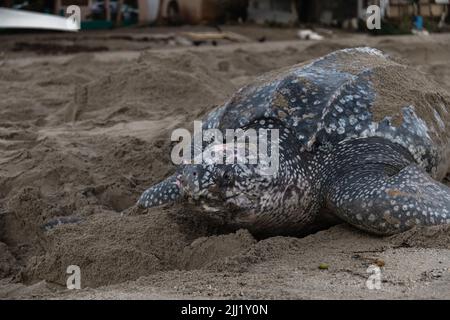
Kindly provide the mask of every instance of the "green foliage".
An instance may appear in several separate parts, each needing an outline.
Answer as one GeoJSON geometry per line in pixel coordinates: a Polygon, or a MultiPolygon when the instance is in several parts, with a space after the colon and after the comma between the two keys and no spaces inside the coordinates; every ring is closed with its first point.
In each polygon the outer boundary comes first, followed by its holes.
{"type": "Polygon", "coordinates": [[[439,32],[440,30],[438,26],[439,22],[432,19],[424,19],[423,26],[424,28],[430,32],[439,32]]]}
{"type": "Polygon", "coordinates": [[[383,20],[381,23],[381,29],[377,29],[369,30],[369,33],[373,35],[394,35],[409,34],[411,33],[412,25],[412,19],[409,17],[405,16],[399,21],[383,20]]]}

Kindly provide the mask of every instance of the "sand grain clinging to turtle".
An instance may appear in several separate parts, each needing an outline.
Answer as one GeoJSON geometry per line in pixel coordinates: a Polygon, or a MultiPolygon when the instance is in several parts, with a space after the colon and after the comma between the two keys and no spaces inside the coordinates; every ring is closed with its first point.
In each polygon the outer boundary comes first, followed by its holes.
{"type": "Polygon", "coordinates": [[[262,128],[279,129],[280,135],[279,171],[273,176],[258,175],[258,165],[230,164],[196,164],[180,166],[174,175],[144,192],[138,202],[141,207],[151,207],[173,202],[189,202],[212,215],[224,215],[227,224],[257,232],[276,234],[292,233],[306,229],[325,212],[331,212],[337,217],[363,230],[378,234],[391,234],[404,231],[416,225],[434,225],[450,223],[450,189],[439,182],[448,172],[450,161],[450,114],[450,99],[439,87],[418,71],[393,60],[377,49],[364,47],[340,50],[314,61],[265,75],[237,92],[227,103],[211,112],[204,123],[204,128],[231,129],[258,129],[262,128]]]}

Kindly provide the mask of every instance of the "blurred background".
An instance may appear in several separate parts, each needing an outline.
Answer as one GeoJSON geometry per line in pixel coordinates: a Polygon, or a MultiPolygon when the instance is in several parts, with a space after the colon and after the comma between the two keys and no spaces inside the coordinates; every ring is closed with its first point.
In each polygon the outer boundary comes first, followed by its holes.
{"type": "Polygon", "coordinates": [[[409,33],[413,27],[420,29],[424,28],[430,31],[435,32],[445,29],[448,21],[448,0],[285,0],[115,0],[96,1],[92,0],[40,0],[34,1],[12,0],[1,0],[0,7],[42,12],[63,16],[70,5],[78,5],[81,9],[82,30],[93,29],[103,29],[135,25],[144,26],[153,25],[203,25],[247,23],[270,26],[321,26],[354,30],[365,31],[366,8],[371,5],[377,5],[381,8],[382,28],[376,33],[409,33]]]}
{"type": "Polygon", "coordinates": [[[361,34],[378,35],[402,35],[413,34],[426,36],[432,33],[449,32],[449,0],[247,0],[106,0],[102,1],[86,0],[40,0],[34,1],[12,0],[0,0],[0,33],[3,43],[3,50],[7,52],[29,52],[34,54],[51,53],[51,54],[114,50],[138,50],[172,46],[182,46],[217,45],[233,43],[296,40],[321,40],[361,34]],[[75,33],[58,32],[67,30],[65,17],[68,17],[67,10],[72,4],[80,8],[79,20],[81,32],[75,33]],[[378,6],[381,24],[380,28],[371,29],[367,27],[368,8],[373,5],[378,6]],[[39,34],[36,38],[29,34],[39,34]]]}

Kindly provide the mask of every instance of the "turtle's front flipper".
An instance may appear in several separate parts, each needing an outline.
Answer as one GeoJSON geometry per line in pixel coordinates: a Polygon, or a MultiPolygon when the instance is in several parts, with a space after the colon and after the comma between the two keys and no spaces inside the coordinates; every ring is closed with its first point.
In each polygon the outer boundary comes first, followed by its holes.
{"type": "Polygon", "coordinates": [[[450,223],[450,188],[434,180],[423,170],[412,163],[395,173],[387,172],[382,166],[374,167],[363,166],[355,168],[331,184],[326,196],[327,205],[340,218],[359,228],[373,233],[385,235],[392,234],[404,231],[416,225],[426,226],[450,223]]]}
{"type": "Polygon", "coordinates": [[[181,190],[179,182],[176,175],[174,175],[155,185],[146,190],[141,196],[137,203],[138,206],[142,208],[148,208],[162,205],[175,202],[181,198],[181,190]]]}

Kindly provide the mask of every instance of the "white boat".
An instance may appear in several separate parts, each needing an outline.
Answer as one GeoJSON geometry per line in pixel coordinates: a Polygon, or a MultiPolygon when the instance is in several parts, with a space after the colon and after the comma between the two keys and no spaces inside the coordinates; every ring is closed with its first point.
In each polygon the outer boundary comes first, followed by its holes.
{"type": "Polygon", "coordinates": [[[76,12],[78,7],[74,7],[75,12],[68,18],[55,15],[19,10],[4,8],[0,8],[0,29],[41,29],[67,31],[79,31],[79,11],[76,12]]]}

